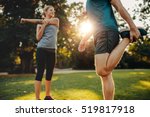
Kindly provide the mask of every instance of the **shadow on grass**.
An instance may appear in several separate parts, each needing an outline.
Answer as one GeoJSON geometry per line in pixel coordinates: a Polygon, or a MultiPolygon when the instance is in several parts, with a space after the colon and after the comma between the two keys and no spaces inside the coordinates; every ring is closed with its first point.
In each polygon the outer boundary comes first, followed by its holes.
{"type": "Polygon", "coordinates": [[[33,82],[33,78],[30,78],[34,76],[33,75],[27,76],[28,75],[23,76],[19,75],[12,75],[14,76],[10,76],[6,77],[6,76],[0,78],[0,99],[3,100],[12,100],[16,98],[17,97],[23,96],[24,95],[29,94],[34,92],[33,82]]]}

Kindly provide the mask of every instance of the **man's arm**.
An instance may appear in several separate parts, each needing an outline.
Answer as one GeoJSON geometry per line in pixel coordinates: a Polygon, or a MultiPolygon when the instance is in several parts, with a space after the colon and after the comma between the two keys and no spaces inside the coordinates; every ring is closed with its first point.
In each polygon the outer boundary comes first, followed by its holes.
{"type": "Polygon", "coordinates": [[[123,19],[127,22],[130,28],[130,37],[132,41],[133,39],[133,37],[138,38],[139,38],[140,34],[140,33],[137,28],[129,14],[122,4],[120,0],[110,0],[112,5],[113,5],[120,14],[123,19]]]}
{"type": "Polygon", "coordinates": [[[88,40],[92,35],[92,31],[90,32],[84,36],[80,42],[79,47],[78,48],[79,52],[83,52],[85,50],[86,44],[88,40]]]}

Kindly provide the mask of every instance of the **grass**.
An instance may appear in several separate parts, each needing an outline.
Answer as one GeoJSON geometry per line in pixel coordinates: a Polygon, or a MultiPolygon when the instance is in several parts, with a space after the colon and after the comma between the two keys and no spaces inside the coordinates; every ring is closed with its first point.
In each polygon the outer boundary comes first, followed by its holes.
{"type": "MultiPolygon", "coordinates": [[[[78,73],[58,74],[54,74],[52,82],[52,95],[55,99],[60,100],[101,100],[102,98],[102,93],[100,80],[97,75],[93,72],[89,72],[85,73],[78,73]]],[[[116,87],[116,91],[115,98],[117,100],[150,100],[150,70],[115,70],[113,73],[114,78],[116,87]]],[[[0,100],[33,100],[35,99],[34,92],[34,79],[35,75],[31,74],[25,75],[21,74],[23,75],[16,75],[0,76],[0,100]]],[[[43,99],[45,95],[44,88],[44,81],[43,79],[42,85],[41,98],[43,99]]]]}

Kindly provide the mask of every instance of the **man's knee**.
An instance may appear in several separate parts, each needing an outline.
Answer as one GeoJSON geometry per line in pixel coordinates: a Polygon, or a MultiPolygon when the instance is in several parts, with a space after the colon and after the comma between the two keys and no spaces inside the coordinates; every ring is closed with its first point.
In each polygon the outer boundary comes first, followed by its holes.
{"type": "Polygon", "coordinates": [[[97,69],[96,71],[97,75],[102,76],[102,77],[105,76],[109,75],[109,73],[107,69],[105,68],[100,68],[102,69],[97,69]]]}

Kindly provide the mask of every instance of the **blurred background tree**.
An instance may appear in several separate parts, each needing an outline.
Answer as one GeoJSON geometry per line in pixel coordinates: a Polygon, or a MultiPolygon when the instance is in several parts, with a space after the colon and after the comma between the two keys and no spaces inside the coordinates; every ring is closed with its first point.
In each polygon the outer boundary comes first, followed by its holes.
{"type": "Polygon", "coordinates": [[[19,21],[21,17],[23,17],[30,18],[35,16],[35,8],[39,5],[33,0],[24,0],[20,1],[16,0],[1,0],[0,3],[0,5],[2,9],[0,24],[2,24],[0,28],[1,29],[0,31],[1,35],[3,35],[0,39],[1,42],[0,45],[1,54],[0,63],[2,70],[5,70],[2,68],[8,68],[8,71],[12,72],[13,71],[26,73],[31,72],[33,72],[33,54],[35,46],[34,41],[35,34],[34,27],[31,25],[20,25],[19,21]]]}
{"type": "MultiPolygon", "coordinates": [[[[128,58],[130,58],[130,62],[126,59],[128,63],[128,67],[135,68],[150,68],[150,37],[148,36],[147,36],[143,38],[138,40],[137,42],[130,45],[128,49],[128,58]],[[131,61],[132,59],[132,63],[131,61]]],[[[133,10],[133,19],[136,19],[143,24],[143,29],[144,27],[147,31],[149,35],[150,32],[150,28],[149,30],[150,24],[149,25],[150,19],[150,1],[148,0],[140,1],[142,0],[137,0],[138,6],[137,8],[133,10]]]]}

